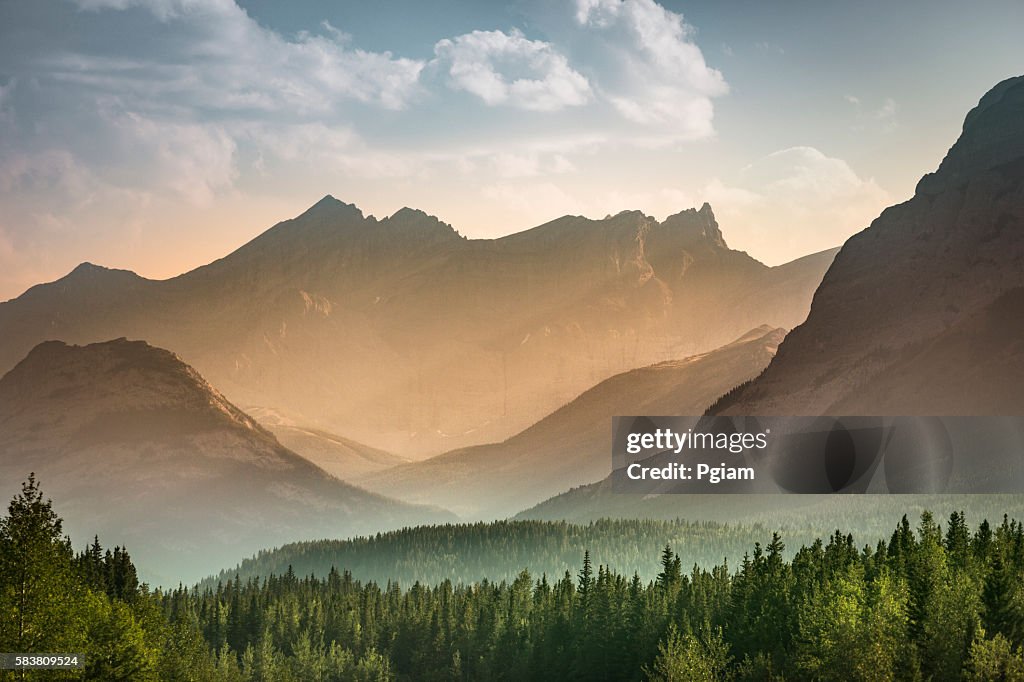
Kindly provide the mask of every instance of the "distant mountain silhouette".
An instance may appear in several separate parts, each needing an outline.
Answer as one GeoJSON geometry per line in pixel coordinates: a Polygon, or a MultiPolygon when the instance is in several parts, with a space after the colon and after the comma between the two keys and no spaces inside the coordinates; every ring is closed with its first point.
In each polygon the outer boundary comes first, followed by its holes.
{"type": "Polygon", "coordinates": [[[409,501],[430,504],[441,503],[466,518],[495,518],[510,515],[568,488],[600,479],[611,472],[611,416],[633,414],[701,414],[720,393],[759,374],[774,354],[786,331],[762,326],[720,349],[681,360],[665,362],[617,375],[598,384],[541,421],[504,442],[460,449],[420,462],[389,469],[357,480],[368,488],[409,501]]]}
{"type": "Polygon", "coordinates": [[[31,471],[35,471],[80,546],[98,532],[106,544],[126,544],[150,579],[163,575],[185,580],[207,574],[218,566],[268,546],[304,538],[336,537],[453,519],[447,513],[392,501],[344,483],[282,446],[273,435],[223,397],[200,374],[171,353],[140,341],[117,340],[80,347],[57,342],[43,342],[0,380],[0,493],[8,500],[31,471]]]}
{"type": "Polygon", "coordinates": [[[41,340],[54,339],[83,344],[125,335],[173,349],[245,409],[274,411],[296,426],[334,433],[398,455],[419,457],[469,445],[500,440],[524,429],[601,380],[629,369],[709,351],[762,324],[790,328],[805,319],[812,293],[835,253],[826,251],[773,268],[727,246],[709,205],[683,211],[660,222],[633,210],[600,220],[569,216],[496,240],[466,240],[440,220],[409,208],[379,220],[328,195],[297,218],[280,223],[226,257],[169,281],[151,281],[130,273],[84,264],[57,282],[41,285],[0,306],[0,372],[10,368],[41,340]]]}

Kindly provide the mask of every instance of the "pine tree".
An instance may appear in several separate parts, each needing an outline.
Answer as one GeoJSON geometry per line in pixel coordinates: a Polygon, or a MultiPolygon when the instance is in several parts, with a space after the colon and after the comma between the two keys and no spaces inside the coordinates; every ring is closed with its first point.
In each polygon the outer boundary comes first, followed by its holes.
{"type": "Polygon", "coordinates": [[[14,652],[72,651],[81,649],[85,642],[87,614],[82,612],[85,589],[78,582],[72,568],[73,553],[68,539],[62,535],[62,521],[53,510],[51,501],[44,498],[34,474],[30,474],[21,491],[10,503],[7,517],[0,519],[0,650],[14,652]]]}
{"type": "Polygon", "coordinates": [[[582,608],[585,612],[588,606],[594,581],[591,560],[589,550],[585,550],[583,564],[582,568],[578,574],[578,585],[577,590],[582,608]]]}
{"type": "Polygon", "coordinates": [[[662,570],[657,577],[656,583],[663,589],[672,594],[682,581],[681,561],[669,545],[666,545],[662,552],[661,562],[662,570]]]}

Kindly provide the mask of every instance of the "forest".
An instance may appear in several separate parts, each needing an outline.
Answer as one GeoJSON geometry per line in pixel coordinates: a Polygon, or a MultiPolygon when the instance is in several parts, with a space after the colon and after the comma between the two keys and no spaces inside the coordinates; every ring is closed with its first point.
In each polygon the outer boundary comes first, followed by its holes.
{"type": "Polygon", "coordinates": [[[342,565],[322,577],[297,575],[293,569],[265,577],[233,578],[215,586],[154,590],[140,583],[126,549],[104,550],[98,540],[76,554],[55,511],[31,476],[0,521],[0,650],[11,652],[79,652],[86,661],[85,671],[5,673],[7,679],[174,680],[872,680],[1024,680],[1024,525],[1007,517],[971,528],[960,511],[940,522],[926,511],[913,523],[904,517],[887,540],[861,546],[841,531],[788,553],[778,533],[763,546],[756,543],[737,565],[687,568],[670,544],[657,555],[658,573],[649,581],[595,564],[585,550],[575,570],[552,576],[522,571],[512,580],[407,585],[359,581],[342,565]]]}
{"type": "MultiPolygon", "coordinates": [[[[512,520],[416,527],[350,539],[300,542],[261,552],[232,569],[200,583],[200,587],[216,587],[218,582],[284,573],[291,567],[297,575],[327,577],[332,567],[344,568],[363,581],[436,584],[448,579],[454,584],[475,582],[485,579],[496,582],[513,580],[527,566],[534,575],[561,576],[566,570],[577,571],[584,549],[589,550],[592,560],[624,574],[638,573],[644,580],[652,579],[660,570],[659,554],[665,544],[671,544],[686,564],[712,567],[725,560],[737,562],[756,540],[772,536],[764,526],[676,520],[601,519],[579,524],[558,521],[512,520]]],[[[817,537],[811,530],[796,530],[795,541],[809,543],[817,537]]]]}

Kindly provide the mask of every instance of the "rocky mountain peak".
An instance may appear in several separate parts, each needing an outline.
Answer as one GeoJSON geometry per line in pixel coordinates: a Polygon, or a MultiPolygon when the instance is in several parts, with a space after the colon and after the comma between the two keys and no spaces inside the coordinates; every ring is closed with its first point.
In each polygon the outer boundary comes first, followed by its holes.
{"type": "Polygon", "coordinates": [[[452,226],[421,210],[404,207],[381,222],[382,227],[394,229],[405,236],[429,236],[440,239],[459,236],[452,226]]]}
{"type": "Polygon", "coordinates": [[[101,280],[111,278],[121,278],[128,277],[134,279],[140,278],[137,274],[128,270],[109,268],[88,262],[82,262],[62,278],[66,281],[85,282],[101,280]]]}
{"type": "Polygon", "coordinates": [[[69,276],[86,276],[98,272],[104,272],[108,270],[107,268],[85,261],[76,266],[69,274],[69,276]]]}
{"type": "Polygon", "coordinates": [[[332,217],[336,219],[356,219],[361,220],[365,217],[360,209],[354,204],[346,203],[337,199],[331,195],[327,194],[308,209],[295,220],[299,220],[305,217],[312,217],[314,216],[324,218],[332,217]]]}
{"type": "Polygon", "coordinates": [[[724,249],[728,248],[709,202],[704,202],[700,209],[691,208],[669,216],[660,224],[663,231],[674,236],[678,242],[702,242],[715,248],[724,249]]]}
{"type": "Polygon", "coordinates": [[[960,185],[983,172],[1024,157],[1024,75],[1005,80],[993,87],[965,117],[962,134],[949,151],[936,172],[924,176],[917,187],[918,193],[935,194],[960,185]]]}
{"type": "Polygon", "coordinates": [[[937,171],[922,178],[913,199],[886,209],[869,227],[847,240],[817,290],[808,319],[787,337],[777,356],[761,377],[745,388],[726,410],[734,414],[990,414],[1021,409],[1019,334],[1007,328],[989,330],[993,303],[1004,293],[1024,286],[1024,76],[997,83],[966,116],[961,137],[954,143],[937,171]]]}

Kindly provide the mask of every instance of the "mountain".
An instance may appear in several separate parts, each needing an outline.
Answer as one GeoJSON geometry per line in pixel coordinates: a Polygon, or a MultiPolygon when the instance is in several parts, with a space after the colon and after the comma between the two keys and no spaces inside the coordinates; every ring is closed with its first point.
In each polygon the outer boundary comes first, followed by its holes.
{"type": "Polygon", "coordinates": [[[785,330],[760,327],[719,349],[682,360],[665,362],[623,373],[603,381],[536,424],[504,442],[461,449],[357,479],[361,485],[381,493],[417,503],[442,504],[466,518],[499,518],[511,514],[568,488],[600,479],[611,473],[610,429],[612,416],[631,414],[700,414],[721,393],[758,375],[767,365],[785,334],[785,330]]]}
{"type": "Polygon", "coordinates": [[[366,475],[408,463],[408,459],[377,449],[338,435],[316,429],[290,424],[268,422],[262,414],[254,414],[256,418],[271,431],[281,444],[312,462],[337,478],[348,481],[366,475]]]}
{"type": "Polygon", "coordinates": [[[155,281],[85,263],[58,281],[34,287],[16,299],[0,304],[0,372],[10,368],[38,343],[51,338],[81,344],[127,335],[173,349],[247,411],[272,411],[302,428],[333,433],[400,456],[418,458],[469,445],[499,441],[525,429],[601,380],[630,369],[710,351],[761,324],[790,328],[805,319],[812,293],[835,254],[830,250],[773,268],[727,246],[710,205],[683,211],[660,222],[635,210],[597,221],[570,215],[520,233],[493,240],[468,240],[438,219],[408,208],[381,220],[328,196],[298,217],[280,223],[226,257],[174,279],[155,281]]]}
{"type": "Polygon", "coordinates": [[[260,548],[302,538],[335,538],[416,524],[451,520],[446,512],[403,504],[345,484],[281,445],[272,434],[224,398],[198,372],[171,353],[143,342],[120,339],[81,347],[54,341],[40,344],[0,380],[0,491],[8,500],[31,471],[35,471],[46,492],[55,499],[77,544],[84,544],[96,531],[107,544],[126,544],[150,577],[197,578],[260,548]]]}
{"type": "MultiPolygon", "coordinates": [[[[719,400],[712,412],[739,415],[1011,415],[1024,413],[1024,77],[1018,76],[996,85],[966,117],[962,133],[937,170],[921,179],[913,199],[885,210],[870,226],[844,244],[816,293],[806,322],[789,333],[763,375],[719,400]]],[[[899,496],[895,498],[848,496],[701,496],[669,495],[644,497],[613,494],[609,480],[563,493],[523,513],[521,518],[581,520],[613,516],[731,520],[776,518],[780,524],[817,515],[850,525],[894,499],[901,505],[937,509],[977,508],[982,516],[1006,504],[1007,496],[899,496]]]]}
{"type": "Polygon", "coordinates": [[[927,415],[1024,414],[1024,348],[1021,320],[1024,279],[1024,76],[1004,81],[993,88],[966,117],[962,133],[937,170],[921,179],[913,199],[888,209],[844,245],[816,292],[808,319],[788,336],[765,374],[721,405],[722,412],[734,414],[923,414],[927,415]]]}

